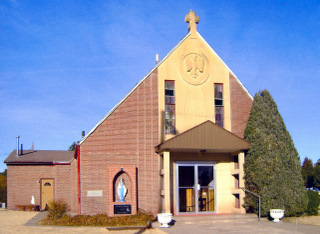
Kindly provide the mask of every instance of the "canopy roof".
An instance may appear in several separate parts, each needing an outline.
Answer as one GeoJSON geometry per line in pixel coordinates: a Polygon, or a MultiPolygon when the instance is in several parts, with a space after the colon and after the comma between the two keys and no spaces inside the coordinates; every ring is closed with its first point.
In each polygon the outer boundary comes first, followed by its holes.
{"type": "Polygon", "coordinates": [[[249,150],[250,143],[230,132],[209,120],[188,130],[156,146],[156,152],[161,152],[165,151],[176,152],[188,151],[197,152],[204,150],[206,152],[210,152],[233,153],[241,151],[249,150]]]}

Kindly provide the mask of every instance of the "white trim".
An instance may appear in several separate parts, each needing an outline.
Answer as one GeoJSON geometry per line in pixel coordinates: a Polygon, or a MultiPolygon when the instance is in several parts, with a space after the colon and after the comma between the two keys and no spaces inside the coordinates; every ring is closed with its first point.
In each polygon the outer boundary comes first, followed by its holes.
{"type": "Polygon", "coordinates": [[[148,74],[133,87],[130,92],[105,115],[90,131],[80,142],[80,145],[99,127],[119,106],[135,91],[138,86],[154,72],[154,70],[158,68],[174,51],[190,36],[190,33],[187,33],[172,50],[170,50],[168,54],[152,69],[151,70],[148,74]]]}

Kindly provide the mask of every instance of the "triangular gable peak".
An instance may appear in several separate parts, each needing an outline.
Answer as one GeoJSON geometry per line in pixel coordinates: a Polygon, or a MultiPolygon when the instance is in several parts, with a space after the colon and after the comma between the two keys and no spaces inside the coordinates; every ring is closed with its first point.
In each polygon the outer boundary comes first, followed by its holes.
{"type": "Polygon", "coordinates": [[[249,149],[250,143],[221,127],[210,121],[207,121],[180,134],[156,146],[156,150],[158,153],[164,151],[179,152],[183,152],[187,151],[190,152],[195,151],[193,152],[224,153],[233,153],[243,151],[249,149]]]}
{"type": "Polygon", "coordinates": [[[154,66],[146,76],[141,79],[128,93],[125,97],[121,100],[102,118],[89,132],[80,142],[80,145],[106,120],[131,94],[156,70],[157,69],[168,60],[169,57],[188,39],[193,38],[191,37],[196,37],[201,40],[204,44],[214,55],[229,72],[231,76],[233,76],[237,81],[242,88],[247,94],[252,101],[254,99],[232,71],[224,62],[214,50],[206,41],[201,35],[199,32],[191,29],[190,30],[178,43],[173,49],[169,51],[167,55],[154,66]]]}

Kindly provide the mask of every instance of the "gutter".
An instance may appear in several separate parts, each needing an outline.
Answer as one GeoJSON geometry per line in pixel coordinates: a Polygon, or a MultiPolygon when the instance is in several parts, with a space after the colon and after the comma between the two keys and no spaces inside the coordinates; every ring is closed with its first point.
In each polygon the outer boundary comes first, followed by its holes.
{"type": "Polygon", "coordinates": [[[77,144],[76,147],[74,157],[77,159],[78,163],[78,213],[80,216],[81,212],[81,189],[80,172],[80,144],[77,144]]]}
{"type": "Polygon", "coordinates": [[[8,165],[69,165],[72,163],[68,162],[61,162],[57,161],[49,162],[37,162],[27,161],[11,162],[6,161],[3,163],[6,163],[8,165]]]}

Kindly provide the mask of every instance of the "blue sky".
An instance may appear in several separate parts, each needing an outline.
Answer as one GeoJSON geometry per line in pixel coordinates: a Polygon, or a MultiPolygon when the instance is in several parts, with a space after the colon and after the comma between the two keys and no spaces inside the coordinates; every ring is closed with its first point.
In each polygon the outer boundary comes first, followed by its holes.
{"type": "MultiPolygon", "coordinates": [[[[252,95],[263,89],[268,89],[275,100],[302,160],[307,156],[315,162],[320,158],[319,148],[320,76],[320,1],[123,1],[92,0],[88,1],[36,1],[2,0],[0,5],[0,161],[2,162],[16,146],[16,135],[20,135],[25,149],[30,149],[33,141],[35,149],[60,150],[67,150],[73,141],[80,140],[82,130],[89,132],[104,115],[132,89],[136,83],[150,71],[155,64],[155,54],[159,54],[161,60],[174,47],[187,32],[187,24],[183,19],[191,8],[201,18],[197,28],[200,33],[236,75],[252,95]]],[[[0,163],[0,171],[4,171],[5,165],[0,163]]]]}

